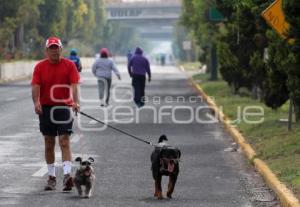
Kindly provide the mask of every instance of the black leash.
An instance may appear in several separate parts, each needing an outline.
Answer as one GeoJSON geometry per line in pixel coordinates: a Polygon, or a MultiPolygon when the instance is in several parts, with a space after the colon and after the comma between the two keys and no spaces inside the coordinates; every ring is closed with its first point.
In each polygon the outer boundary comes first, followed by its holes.
{"type": "Polygon", "coordinates": [[[110,125],[95,118],[83,112],[79,111],[79,113],[89,118],[98,122],[111,128],[130,137],[142,142],[143,142],[150,145],[154,146],[153,143],[150,142],[137,137],[126,132],[110,125]]]}

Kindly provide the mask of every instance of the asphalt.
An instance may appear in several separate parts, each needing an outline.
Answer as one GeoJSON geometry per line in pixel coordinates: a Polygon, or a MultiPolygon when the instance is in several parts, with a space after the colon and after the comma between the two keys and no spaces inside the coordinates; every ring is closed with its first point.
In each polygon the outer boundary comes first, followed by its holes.
{"type": "MultiPolygon", "coordinates": [[[[46,182],[43,140],[38,129],[38,120],[33,111],[29,81],[13,83],[0,86],[0,108],[1,112],[0,121],[0,166],[1,172],[0,183],[0,206],[144,206],[241,207],[269,207],[280,206],[273,192],[265,185],[260,176],[246,160],[239,149],[235,150],[232,139],[219,122],[211,121],[210,110],[205,109],[205,104],[188,82],[188,77],[178,69],[171,66],[153,66],[153,81],[147,84],[146,94],[148,101],[143,109],[137,109],[131,100],[130,80],[128,76],[124,65],[118,65],[122,73],[122,81],[113,80],[113,96],[109,107],[101,108],[98,101],[96,81],[92,76],[88,68],[82,73],[81,96],[81,110],[95,117],[136,136],[152,142],[157,142],[158,137],[162,134],[166,134],[169,139],[169,143],[180,148],[182,155],[180,166],[180,173],[172,199],[157,200],[153,197],[154,185],[150,168],[150,157],[153,147],[111,129],[103,129],[103,125],[84,117],[77,117],[72,138],[72,144],[73,158],[80,156],[87,158],[91,155],[95,160],[94,166],[97,179],[93,197],[89,199],[82,199],[77,196],[75,190],[70,193],[62,193],[62,181],[61,158],[57,146],[57,164],[59,168],[57,174],[58,183],[56,192],[44,192],[43,187],[46,182]]],[[[166,176],[163,180],[164,190],[167,185],[166,176]]]]}

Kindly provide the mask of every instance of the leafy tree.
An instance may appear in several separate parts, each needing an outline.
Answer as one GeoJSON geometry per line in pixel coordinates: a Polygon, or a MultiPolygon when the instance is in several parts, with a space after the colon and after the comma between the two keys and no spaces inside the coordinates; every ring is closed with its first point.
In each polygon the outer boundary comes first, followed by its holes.
{"type": "Polygon", "coordinates": [[[218,32],[218,26],[209,22],[208,21],[208,8],[214,3],[207,3],[210,1],[200,0],[183,0],[182,4],[183,10],[181,18],[181,23],[188,29],[192,31],[188,33],[192,35],[192,40],[195,39],[196,43],[200,48],[200,50],[206,53],[199,53],[199,57],[202,61],[208,65],[208,69],[210,69],[210,63],[209,65],[210,58],[208,57],[210,54],[210,49],[213,43],[216,39],[218,32]]]}
{"type": "Polygon", "coordinates": [[[299,14],[300,6],[300,2],[295,0],[285,0],[284,3],[284,11],[286,18],[287,21],[289,22],[290,26],[288,33],[289,38],[293,38],[294,40],[293,44],[291,45],[291,49],[293,57],[293,61],[292,61],[287,69],[288,69],[288,80],[287,84],[290,91],[290,97],[292,98],[295,108],[296,121],[300,121],[300,72],[299,68],[300,62],[300,20],[299,22],[300,16],[300,12],[299,14]]]}
{"type": "MultiPolygon", "coordinates": [[[[248,1],[218,1],[218,7],[222,13],[224,12],[228,21],[226,23],[226,28],[227,32],[223,35],[220,36],[219,40],[224,44],[228,44],[232,55],[236,57],[238,61],[237,69],[235,66],[226,65],[226,75],[224,74],[224,70],[221,70],[222,77],[229,76],[232,72],[231,82],[229,82],[230,85],[233,84],[235,94],[242,87],[252,88],[254,83],[252,82],[253,78],[253,73],[252,69],[250,65],[250,57],[254,54],[255,50],[255,44],[253,38],[256,31],[255,24],[255,18],[251,11],[253,4],[251,1],[247,0],[248,1]]],[[[222,58],[227,58],[226,52],[221,54],[226,56],[222,58]]],[[[222,62],[220,62],[220,68],[222,68],[222,62]]]]}
{"type": "Polygon", "coordinates": [[[268,54],[269,58],[268,58],[266,66],[267,72],[267,77],[264,83],[264,103],[271,108],[275,109],[283,105],[289,98],[289,92],[286,84],[288,76],[287,73],[287,68],[291,58],[293,57],[288,56],[287,58],[286,54],[289,54],[289,49],[284,41],[273,31],[269,31],[267,34],[270,41],[268,49],[268,54]]]}
{"type": "Polygon", "coordinates": [[[236,94],[243,83],[243,79],[240,78],[244,76],[242,76],[241,71],[238,66],[238,60],[236,56],[232,54],[228,44],[224,43],[220,43],[219,45],[218,43],[218,54],[220,67],[220,71],[222,75],[224,80],[232,87],[234,93],[236,94]]]}
{"type": "MultiPolygon", "coordinates": [[[[199,49],[196,44],[194,36],[191,31],[190,34],[185,27],[179,24],[175,26],[175,31],[173,36],[172,47],[173,52],[176,58],[182,61],[188,61],[188,54],[192,60],[195,60],[196,58],[196,54],[194,53],[198,52],[200,53],[199,49]],[[192,46],[192,50],[191,51],[187,51],[183,49],[183,42],[185,41],[190,41],[192,46]]],[[[203,62],[201,63],[206,62],[205,55],[203,51],[202,52],[201,57],[199,54],[199,59],[202,58],[202,59],[198,61],[203,62]]]]}

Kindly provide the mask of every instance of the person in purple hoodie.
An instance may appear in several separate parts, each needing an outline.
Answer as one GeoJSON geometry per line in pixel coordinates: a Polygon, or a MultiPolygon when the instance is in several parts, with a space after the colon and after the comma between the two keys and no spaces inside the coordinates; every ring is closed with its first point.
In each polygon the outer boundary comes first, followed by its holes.
{"type": "Polygon", "coordinates": [[[146,74],[147,72],[148,76],[148,80],[150,83],[151,79],[151,73],[150,66],[149,62],[147,58],[143,56],[143,51],[140,47],[136,47],[135,53],[130,60],[128,64],[128,72],[130,76],[132,79],[132,85],[134,89],[134,101],[137,106],[140,107],[144,106],[145,102],[145,97],[144,99],[145,94],[146,74]]]}

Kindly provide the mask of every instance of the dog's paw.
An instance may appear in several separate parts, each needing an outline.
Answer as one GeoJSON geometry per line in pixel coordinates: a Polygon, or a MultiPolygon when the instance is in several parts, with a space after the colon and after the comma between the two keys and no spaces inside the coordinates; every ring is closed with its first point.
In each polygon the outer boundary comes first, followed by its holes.
{"type": "Polygon", "coordinates": [[[84,198],[89,199],[91,196],[91,194],[87,194],[89,195],[85,195],[84,198]]]}
{"type": "Polygon", "coordinates": [[[172,199],[172,195],[167,193],[167,197],[170,199],[172,199]]]}
{"type": "Polygon", "coordinates": [[[85,197],[86,198],[90,198],[92,195],[92,191],[88,191],[90,192],[86,192],[85,197]]]}
{"type": "Polygon", "coordinates": [[[164,199],[164,198],[161,192],[158,192],[156,197],[157,197],[158,200],[164,199]]]}
{"type": "Polygon", "coordinates": [[[161,195],[162,196],[157,196],[157,199],[160,200],[164,199],[165,198],[161,195]]]}

